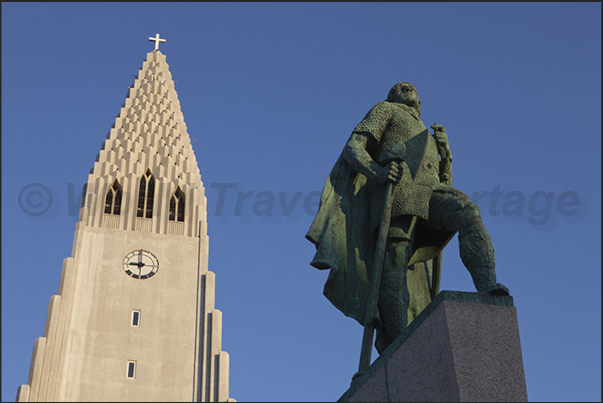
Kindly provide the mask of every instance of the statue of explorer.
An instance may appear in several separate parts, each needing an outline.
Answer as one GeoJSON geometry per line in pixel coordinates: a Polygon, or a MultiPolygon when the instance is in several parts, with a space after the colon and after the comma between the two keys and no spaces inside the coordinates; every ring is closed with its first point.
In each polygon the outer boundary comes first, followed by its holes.
{"type": "MultiPolygon", "coordinates": [[[[411,83],[401,82],[392,87],[386,100],[375,105],[355,128],[325,183],[320,200],[320,208],[306,236],[318,248],[311,265],[321,270],[331,269],[324,288],[324,295],[344,314],[355,319],[366,328],[370,322],[377,331],[376,348],[380,354],[397,338],[408,325],[432,300],[439,291],[441,251],[455,234],[459,233],[460,256],[471,276],[478,292],[509,295],[508,288],[496,282],[494,251],[490,237],[482,222],[478,207],[462,192],[452,187],[451,156],[447,135],[443,127],[434,122],[432,135],[420,119],[421,103],[416,89],[411,83]],[[376,277],[375,308],[367,310],[370,301],[371,275],[376,277]],[[377,253],[382,253],[381,261],[374,263],[377,253]],[[382,265],[376,275],[375,265],[382,265]]],[[[370,350],[367,364],[359,366],[361,371],[370,365],[370,350]]],[[[372,349],[372,328],[367,348],[372,349]]]]}

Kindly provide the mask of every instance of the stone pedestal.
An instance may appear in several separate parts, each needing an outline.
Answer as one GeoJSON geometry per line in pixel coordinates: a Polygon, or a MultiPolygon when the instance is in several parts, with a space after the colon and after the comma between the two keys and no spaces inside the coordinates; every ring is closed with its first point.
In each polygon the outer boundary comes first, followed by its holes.
{"type": "Polygon", "coordinates": [[[511,296],[495,296],[479,293],[442,291],[434,300],[411,324],[399,338],[386,349],[364,374],[354,380],[350,388],[338,401],[344,402],[426,402],[479,401],[484,402],[527,401],[527,394],[516,312],[511,296]]]}

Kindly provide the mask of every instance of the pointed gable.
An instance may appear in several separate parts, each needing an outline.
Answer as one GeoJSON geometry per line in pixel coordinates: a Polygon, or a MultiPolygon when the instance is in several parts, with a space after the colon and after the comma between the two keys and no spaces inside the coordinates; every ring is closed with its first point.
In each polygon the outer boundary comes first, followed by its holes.
{"type": "Polygon", "coordinates": [[[182,178],[184,174],[200,174],[192,147],[174,84],[165,56],[158,50],[149,53],[127,95],[126,99],[102,149],[92,172],[103,175],[118,167],[123,171],[120,159],[128,162],[127,171],[142,175],[149,167],[155,176],[168,176],[169,179],[182,178]],[[162,167],[161,172],[153,171],[153,165],[162,167]]]}
{"type": "Polygon", "coordinates": [[[85,207],[80,214],[80,220],[94,226],[109,226],[113,228],[134,229],[162,233],[171,233],[196,236],[197,230],[193,228],[195,222],[201,220],[205,223],[205,198],[199,170],[173,81],[165,56],[157,49],[148,54],[127,94],[126,99],[98,155],[90,174],[85,193],[85,207]],[[136,210],[132,200],[137,198],[138,189],[132,182],[139,183],[140,179],[149,169],[157,182],[153,222],[135,220],[136,210]],[[125,186],[123,197],[126,209],[122,219],[108,217],[104,225],[102,215],[98,211],[98,195],[105,194],[116,179],[125,186]],[[166,224],[169,213],[169,198],[179,186],[188,200],[203,199],[189,205],[202,204],[203,209],[185,212],[190,218],[183,224],[166,224]]]}

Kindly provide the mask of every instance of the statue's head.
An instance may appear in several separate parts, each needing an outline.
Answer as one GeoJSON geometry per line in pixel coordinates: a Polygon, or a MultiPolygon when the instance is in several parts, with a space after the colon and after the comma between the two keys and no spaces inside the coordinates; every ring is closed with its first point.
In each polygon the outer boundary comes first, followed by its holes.
{"type": "Polygon", "coordinates": [[[392,102],[401,103],[416,109],[419,115],[421,114],[421,102],[419,98],[418,93],[415,87],[411,84],[407,82],[400,82],[392,87],[388,94],[387,101],[392,102]]]}

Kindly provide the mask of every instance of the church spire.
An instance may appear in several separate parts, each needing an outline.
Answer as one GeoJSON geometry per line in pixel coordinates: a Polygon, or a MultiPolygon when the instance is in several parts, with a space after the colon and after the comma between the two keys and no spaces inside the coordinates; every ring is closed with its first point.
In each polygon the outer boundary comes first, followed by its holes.
{"type": "MultiPolygon", "coordinates": [[[[85,205],[80,213],[80,221],[90,226],[137,230],[151,232],[198,236],[200,231],[194,223],[201,221],[205,226],[206,201],[198,167],[173,81],[165,56],[158,49],[148,53],[113,125],[90,173],[84,196],[85,205]],[[148,214],[141,216],[136,212],[139,208],[135,195],[139,193],[139,182],[148,170],[156,181],[156,195],[148,214]],[[106,199],[106,194],[117,178],[123,189],[121,216],[99,214],[106,199]],[[176,189],[180,189],[189,206],[202,204],[201,208],[184,212],[184,221],[171,223],[169,219],[169,202],[176,189]]],[[[155,43],[157,48],[161,40],[157,34],[155,43]]]]}
{"type": "Polygon", "coordinates": [[[157,48],[160,39],[157,34],[156,50],[149,52],[90,171],[74,236],[72,255],[64,260],[58,295],[51,296],[44,335],[35,340],[28,383],[19,387],[16,401],[234,401],[229,398],[229,356],[222,348],[222,314],[215,306],[215,275],[208,267],[208,242],[204,188],[166,58],[157,48]]]}

